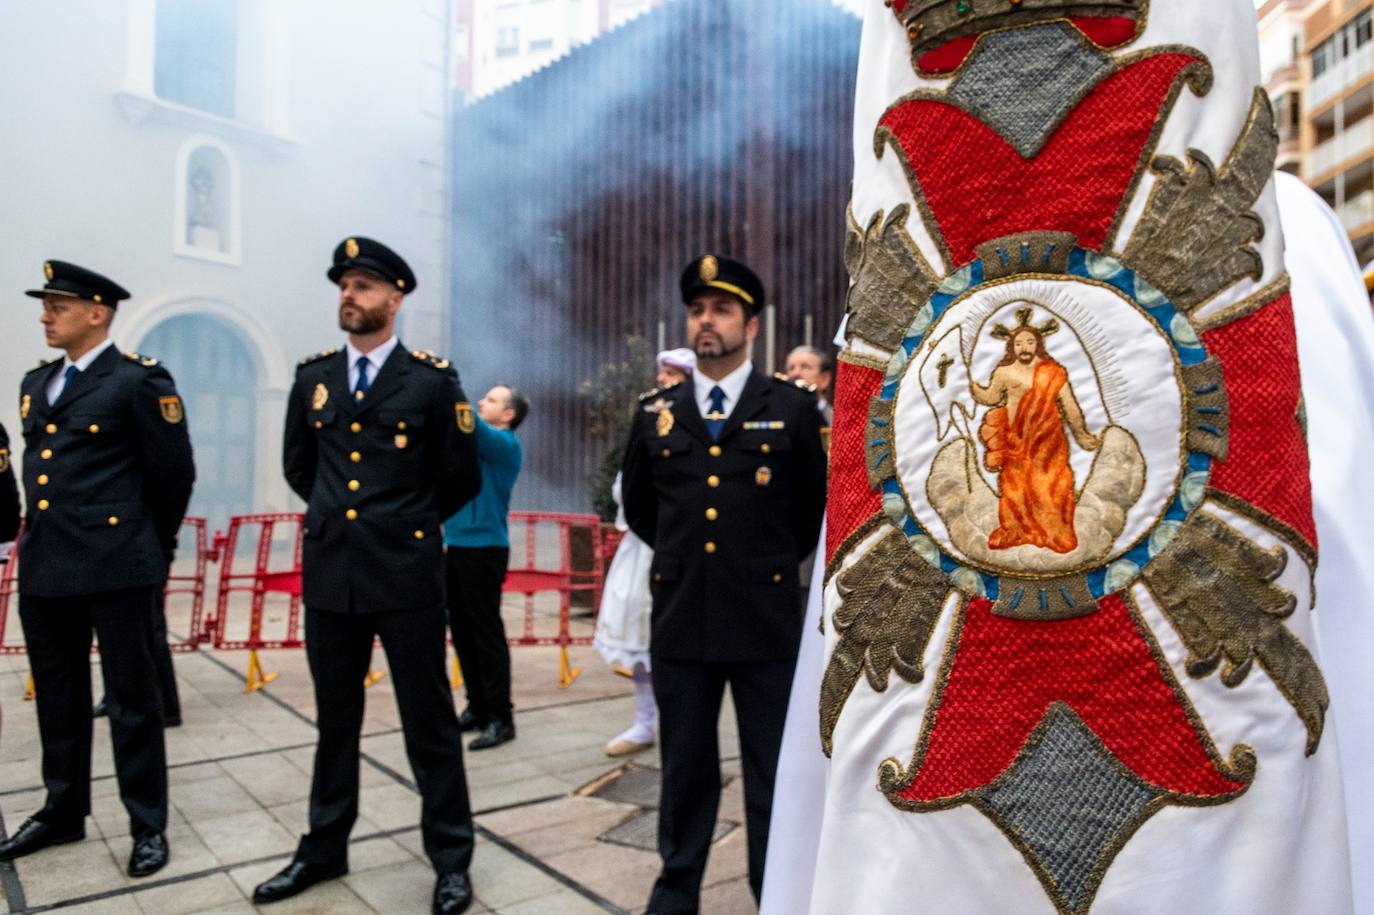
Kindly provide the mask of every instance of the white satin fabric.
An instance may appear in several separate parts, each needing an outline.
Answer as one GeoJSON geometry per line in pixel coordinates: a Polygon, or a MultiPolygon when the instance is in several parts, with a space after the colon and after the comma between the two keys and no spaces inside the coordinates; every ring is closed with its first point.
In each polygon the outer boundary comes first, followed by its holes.
{"type": "Polygon", "coordinates": [[[638,664],[648,670],[651,666],[649,651],[651,602],[650,578],[653,550],[630,530],[625,520],[621,492],[621,478],[618,474],[613,484],[612,494],[617,506],[616,526],[623,536],[606,574],[593,644],[607,664],[633,670],[638,664]]]}
{"type": "MultiPolygon", "coordinates": [[[[1113,861],[1090,908],[1095,913],[1215,913],[1340,915],[1353,910],[1346,820],[1340,772],[1343,754],[1352,773],[1351,810],[1355,861],[1370,860],[1371,791],[1352,784],[1370,771],[1370,678],[1357,659],[1374,645],[1374,571],[1359,570],[1374,500],[1367,466],[1374,449],[1374,330],[1357,288],[1358,273],[1332,217],[1289,190],[1283,226],[1295,234],[1290,261],[1309,419],[1322,565],[1317,578],[1318,611],[1299,610],[1287,623],[1324,668],[1334,703],[1318,751],[1305,755],[1305,729],[1292,708],[1258,666],[1238,688],[1226,688],[1216,676],[1195,680],[1182,668],[1186,652],[1173,629],[1140,588],[1133,592],[1171,668],[1224,756],[1240,742],[1255,749],[1259,768],[1250,790],[1230,803],[1204,808],[1166,807],[1146,822],[1113,861]],[[1326,637],[1319,652],[1315,627],[1319,613],[1326,637]],[[1336,733],[1349,727],[1348,746],[1341,754],[1336,733]]],[[[967,805],[935,813],[909,813],[892,806],[875,787],[878,763],[889,757],[910,759],[951,628],[952,608],[947,606],[925,653],[926,680],[913,686],[895,678],[882,694],[860,679],[840,718],[829,763],[820,752],[818,730],[819,683],[832,642],[817,631],[822,601],[834,607],[834,585],[822,596],[819,567],[815,575],[779,769],[762,912],[767,915],[813,912],[1051,914],[1055,909],[1020,854],[990,820],[967,805]]],[[[1216,78],[1208,96],[1183,93],[1163,131],[1157,152],[1181,158],[1194,147],[1223,163],[1242,128],[1258,74],[1253,5],[1247,0],[1153,0],[1147,30],[1125,53],[1171,44],[1194,46],[1209,57],[1216,78]]],[[[915,77],[905,35],[884,0],[867,0],[860,60],[855,132],[854,217],[864,226],[873,212],[912,200],[895,155],[874,158],[872,129],[890,102],[918,87],[943,85],[915,77]]],[[[1271,184],[1255,208],[1266,224],[1263,277],[1232,288],[1202,310],[1204,316],[1239,301],[1277,279],[1284,269],[1277,199],[1271,184]]],[[[1300,609],[1310,605],[1309,579],[1300,556],[1288,549],[1289,566],[1278,584],[1296,593],[1300,609]]],[[[1124,243],[1154,184],[1148,178],[1136,192],[1120,241],[1124,243]]],[[[1287,546],[1261,529],[1209,507],[1266,546],[1287,546]]],[[[932,264],[943,263],[918,218],[907,225],[932,264]]],[[[1369,879],[1360,880],[1362,912],[1367,910],[1369,879]]]]}

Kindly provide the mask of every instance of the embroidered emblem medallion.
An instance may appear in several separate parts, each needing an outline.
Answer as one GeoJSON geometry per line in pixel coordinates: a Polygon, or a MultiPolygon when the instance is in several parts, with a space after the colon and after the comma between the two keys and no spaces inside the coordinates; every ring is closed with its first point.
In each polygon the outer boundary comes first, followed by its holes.
{"type": "Polygon", "coordinates": [[[1167,805],[1224,805],[1247,791],[1263,761],[1245,742],[1220,748],[1170,666],[1144,607],[1155,609],[1187,651],[1186,675],[1238,687],[1257,663],[1305,726],[1309,756],[1319,744],[1329,696],[1316,661],[1286,624],[1298,600],[1280,578],[1292,555],[1314,570],[1316,556],[1290,299],[1285,278],[1261,288],[1263,220],[1254,211],[1272,172],[1277,144],[1273,109],[1260,88],[1222,166],[1191,149],[1185,162],[1154,151],[1180,93],[1211,91],[1211,67],[1201,52],[1175,46],[1114,57],[1110,50],[1137,40],[1149,0],[1080,5],[1050,0],[984,7],[897,0],[889,5],[906,28],[920,73],[954,75],[942,90],[922,89],[894,101],[876,124],[875,153],[898,160],[910,192],[861,224],[850,214],[845,257],[852,279],[835,417],[827,527],[829,663],[821,686],[820,737],[829,755],[848,698],[862,680],[876,692],[924,680],[926,651],[941,618],[952,613],[947,643],[909,758],[873,759],[879,791],[896,807],[921,814],[969,804],[991,820],[1028,862],[1058,913],[1085,914],[1115,857],[1147,819],[1167,805]],[[1013,60],[1055,59],[1057,75],[1028,84],[1013,60]],[[1154,184],[1132,222],[1126,214],[1147,174],[1154,184]],[[1294,468],[1282,485],[1259,484],[1276,464],[1294,468]]]}
{"type": "Polygon", "coordinates": [[[160,411],[163,419],[170,424],[180,424],[184,418],[183,405],[178,395],[160,396],[159,401],[160,411]]]}
{"type": "Polygon", "coordinates": [[[708,283],[716,280],[719,275],[719,263],[716,257],[712,255],[707,255],[702,258],[699,268],[699,278],[704,282],[708,283]]]}
{"type": "Polygon", "coordinates": [[[329,400],[329,393],[326,387],[323,383],[318,383],[313,391],[311,403],[313,411],[319,411],[323,409],[329,400]]]}
{"type": "Polygon", "coordinates": [[[656,423],[656,428],[658,437],[666,437],[673,429],[675,425],[675,418],[672,410],[665,405],[662,409],[657,412],[656,423]]]}
{"type": "Polygon", "coordinates": [[[0,448],[0,475],[8,471],[10,467],[10,456],[7,448],[0,448]]]}
{"type": "Polygon", "coordinates": [[[21,399],[20,410],[21,419],[27,419],[31,409],[31,395],[27,394],[24,394],[21,399]]]}
{"type": "Polygon", "coordinates": [[[357,258],[360,252],[360,248],[358,243],[355,239],[350,237],[345,242],[345,252],[348,258],[357,258]]]}
{"type": "Polygon", "coordinates": [[[457,427],[463,434],[472,434],[476,428],[476,417],[468,401],[455,404],[455,411],[457,427]]]}

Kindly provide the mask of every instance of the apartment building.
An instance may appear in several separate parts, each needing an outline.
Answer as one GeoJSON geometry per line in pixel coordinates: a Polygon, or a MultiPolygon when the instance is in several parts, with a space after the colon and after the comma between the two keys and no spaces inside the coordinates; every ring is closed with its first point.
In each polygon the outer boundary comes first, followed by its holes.
{"type": "Polygon", "coordinates": [[[1267,0],[1259,10],[1261,62],[1266,86],[1275,105],[1280,135],[1278,167],[1298,175],[1335,209],[1350,236],[1361,264],[1374,260],[1374,0],[1267,0]]]}
{"type": "Polygon", "coordinates": [[[468,102],[487,96],[560,58],[574,48],[664,2],[660,0],[457,0],[454,37],[456,90],[468,102]]]}

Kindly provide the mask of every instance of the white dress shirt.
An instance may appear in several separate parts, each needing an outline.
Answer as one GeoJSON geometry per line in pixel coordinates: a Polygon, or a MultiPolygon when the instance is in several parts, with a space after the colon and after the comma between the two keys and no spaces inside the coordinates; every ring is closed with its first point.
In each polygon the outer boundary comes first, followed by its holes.
{"type": "Polygon", "coordinates": [[[63,365],[61,369],[48,384],[46,392],[49,405],[55,404],[67,384],[66,375],[67,369],[74,365],[80,372],[84,372],[104,351],[113,345],[113,341],[107,338],[104,342],[96,346],[74,362],[68,357],[63,360],[63,365]]]}
{"type": "Polygon", "coordinates": [[[359,376],[359,372],[357,363],[359,358],[366,356],[369,362],[368,377],[369,387],[374,384],[379,371],[399,342],[395,334],[386,341],[366,354],[354,347],[350,340],[346,345],[346,349],[348,360],[348,374],[349,392],[356,391],[359,376]]]}
{"type": "Polygon", "coordinates": [[[700,413],[704,418],[712,411],[710,393],[714,387],[719,386],[725,394],[723,412],[727,419],[740,399],[742,392],[753,369],[752,361],[747,361],[720,380],[713,380],[699,371],[693,373],[694,393],[700,413]]]}

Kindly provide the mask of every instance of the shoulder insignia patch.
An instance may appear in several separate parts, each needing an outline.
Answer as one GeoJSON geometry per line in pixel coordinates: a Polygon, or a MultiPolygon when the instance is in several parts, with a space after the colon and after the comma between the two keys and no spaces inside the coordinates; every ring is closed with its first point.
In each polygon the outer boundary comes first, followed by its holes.
{"type": "Polygon", "coordinates": [[[433,368],[441,370],[445,370],[451,367],[451,362],[447,359],[439,356],[433,352],[416,350],[410,353],[411,357],[418,362],[428,365],[433,368]]]}
{"type": "Polygon", "coordinates": [[[298,363],[298,367],[309,365],[335,354],[338,352],[337,348],[332,348],[307,356],[301,359],[298,363]]]}
{"type": "Polygon", "coordinates": [[[0,474],[6,473],[10,467],[10,456],[8,448],[0,448],[0,474]]]}
{"type": "Polygon", "coordinates": [[[793,379],[783,373],[778,372],[773,375],[774,380],[786,386],[797,388],[808,393],[815,394],[818,390],[816,386],[800,379],[793,379]]]}
{"type": "Polygon", "coordinates": [[[152,357],[147,357],[135,352],[128,352],[124,354],[126,359],[142,366],[150,368],[158,365],[160,361],[152,357]]]}
{"type": "Polygon", "coordinates": [[[657,397],[662,394],[674,390],[683,383],[679,381],[666,386],[653,388],[638,395],[637,399],[641,402],[645,402],[657,397]]]}
{"type": "Polygon", "coordinates": [[[62,357],[57,357],[52,359],[40,361],[38,365],[26,372],[26,374],[31,374],[46,368],[61,360],[62,357]]]}

